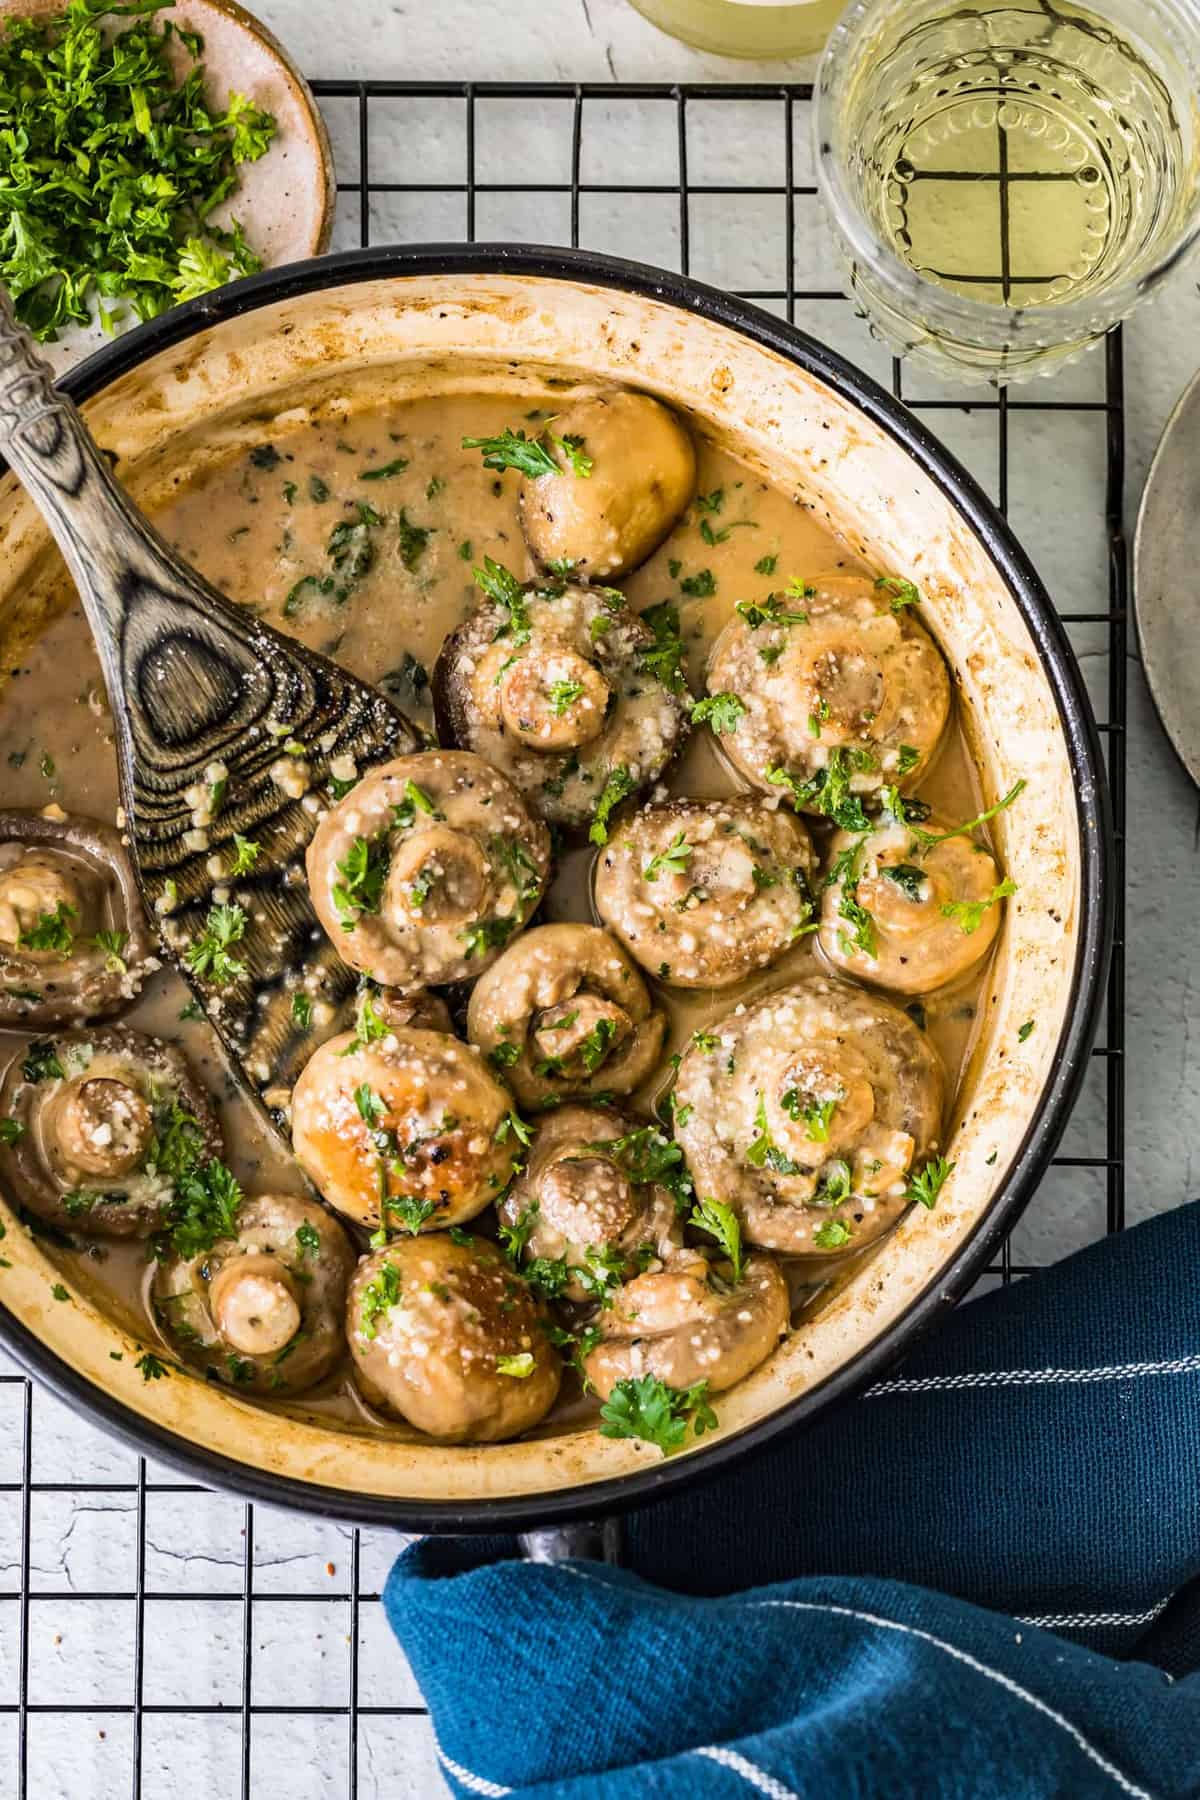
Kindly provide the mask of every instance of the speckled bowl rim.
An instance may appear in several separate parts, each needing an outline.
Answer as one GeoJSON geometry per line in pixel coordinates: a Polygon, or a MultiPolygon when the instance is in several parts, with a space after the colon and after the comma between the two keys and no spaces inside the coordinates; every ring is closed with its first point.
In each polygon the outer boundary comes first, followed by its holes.
{"type": "Polygon", "coordinates": [[[621,259],[552,247],[481,243],[373,247],[266,270],[169,312],[99,350],[62,378],[61,387],[81,402],[149,358],[217,324],[293,297],[358,283],[415,276],[512,274],[581,283],[649,298],[726,327],[791,362],[855,406],[917,464],[985,548],[1029,633],[1061,722],[1075,789],[1080,865],[1078,910],[1069,998],[1049,1074],[1007,1174],[971,1231],[924,1290],[877,1337],[823,1380],[746,1428],[680,1458],[576,1489],[465,1501],[411,1501],[326,1486],[254,1468],[215,1449],[201,1449],[102,1392],[0,1305],[0,1342],[51,1390],[134,1448],[195,1479],[255,1500],[348,1522],[420,1531],[520,1530],[628,1509],[710,1478],[806,1425],[882,1376],[947,1307],[960,1300],[1025,1208],[1058,1145],[1086,1072],[1104,994],[1114,921],[1112,822],[1103,752],[1080,671],[1045,587],[1005,521],[977,483],[912,413],[842,356],[769,313],[689,278],[621,259]]]}

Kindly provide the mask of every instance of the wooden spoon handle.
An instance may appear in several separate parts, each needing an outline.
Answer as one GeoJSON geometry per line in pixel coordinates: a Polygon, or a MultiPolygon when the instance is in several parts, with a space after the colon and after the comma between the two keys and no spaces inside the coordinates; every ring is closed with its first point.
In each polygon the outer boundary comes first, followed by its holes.
{"type": "Polygon", "coordinates": [[[183,571],[170,549],[134,509],[92,440],[73,402],[54,388],[51,370],[38,353],[31,336],[17,320],[7,293],[0,285],[0,450],[37,504],[57,542],[77,586],[96,641],[110,690],[121,681],[118,646],[133,595],[148,586],[169,594],[194,592],[195,580],[183,571]]]}

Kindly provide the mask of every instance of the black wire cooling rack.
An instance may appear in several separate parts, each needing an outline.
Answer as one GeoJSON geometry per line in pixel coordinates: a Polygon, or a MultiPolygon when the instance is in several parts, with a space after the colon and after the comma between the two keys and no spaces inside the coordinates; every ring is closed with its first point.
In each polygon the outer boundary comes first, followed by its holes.
{"type": "MultiPolygon", "coordinates": [[[[1124,945],[1127,569],[1122,512],[1125,432],[1121,332],[1073,370],[1011,396],[978,389],[936,392],[881,351],[845,296],[810,169],[808,86],[315,81],[338,156],[339,245],[428,238],[528,238],[619,252],[715,281],[823,338],[880,376],[958,450],[1012,520],[1046,575],[1082,661],[1106,746],[1116,837],[1117,931],[1103,1034],[1059,1159],[988,1279],[1009,1281],[1067,1249],[1124,1225],[1124,945]],[[1051,471],[1073,468],[1072,519],[1060,513],[1051,471]]],[[[386,1639],[377,1593],[394,1545],[385,1536],[289,1518],[208,1493],[99,1438],[9,1365],[0,1375],[0,1793],[23,1800],[170,1800],[201,1777],[206,1792],[249,1800],[389,1800],[437,1791],[436,1761],[418,1693],[386,1639]]]]}

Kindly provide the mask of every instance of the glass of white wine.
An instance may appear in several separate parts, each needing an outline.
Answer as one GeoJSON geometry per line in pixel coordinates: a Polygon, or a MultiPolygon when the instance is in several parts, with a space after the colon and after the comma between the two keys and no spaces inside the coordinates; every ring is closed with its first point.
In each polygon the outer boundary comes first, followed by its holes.
{"type": "Polygon", "coordinates": [[[899,0],[853,0],[830,37],[819,74],[815,127],[819,178],[858,297],[876,333],[902,354],[963,378],[1001,383],[1052,370],[1101,336],[1162,281],[1200,237],[1200,0],[899,0]]]}
{"type": "Polygon", "coordinates": [[[657,26],[693,46],[728,56],[759,59],[797,56],[819,50],[842,7],[844,0],[631,0],[636,9],[657,26]]]}

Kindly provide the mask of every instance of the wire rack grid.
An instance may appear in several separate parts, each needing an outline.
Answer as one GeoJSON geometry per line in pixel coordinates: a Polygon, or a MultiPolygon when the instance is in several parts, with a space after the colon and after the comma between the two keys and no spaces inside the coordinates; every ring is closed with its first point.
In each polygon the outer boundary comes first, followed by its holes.
{"type": "MultiPolygon", "coordinates": [[[[338,159],[339,220],[335,247],[393,240],[503,238],[580,245],[666,265],[725,287],[800,325],[875,373],[949,442],[1013,521],[1045,576],[1081,659],[1106,746],[1116,833],[1118,928],[1105,1019],[1084,1090],[1054,1168],[985,1282],[1006,1282],[1124,1224],[1124,882],[1127,577],[1122,517],[1125,430],[1121,333],[1077,366],[1019,394],[929,388],[880,349],[844,294],[837,259],[817,198],[809,147],[810,85],[736,85],[316,82],[338,159]]],[[[249,1800],[372,1800],[440,1791],[435,1752],[418,1690],[389,1639],[378,1596],[396,1540],[250,1506],[190,1484],[98,1435],[8,1364],[0,1368],[0,1792],[17,1800],[166,1800],[203,1766],[207,1791],[249,1800]]]]}

